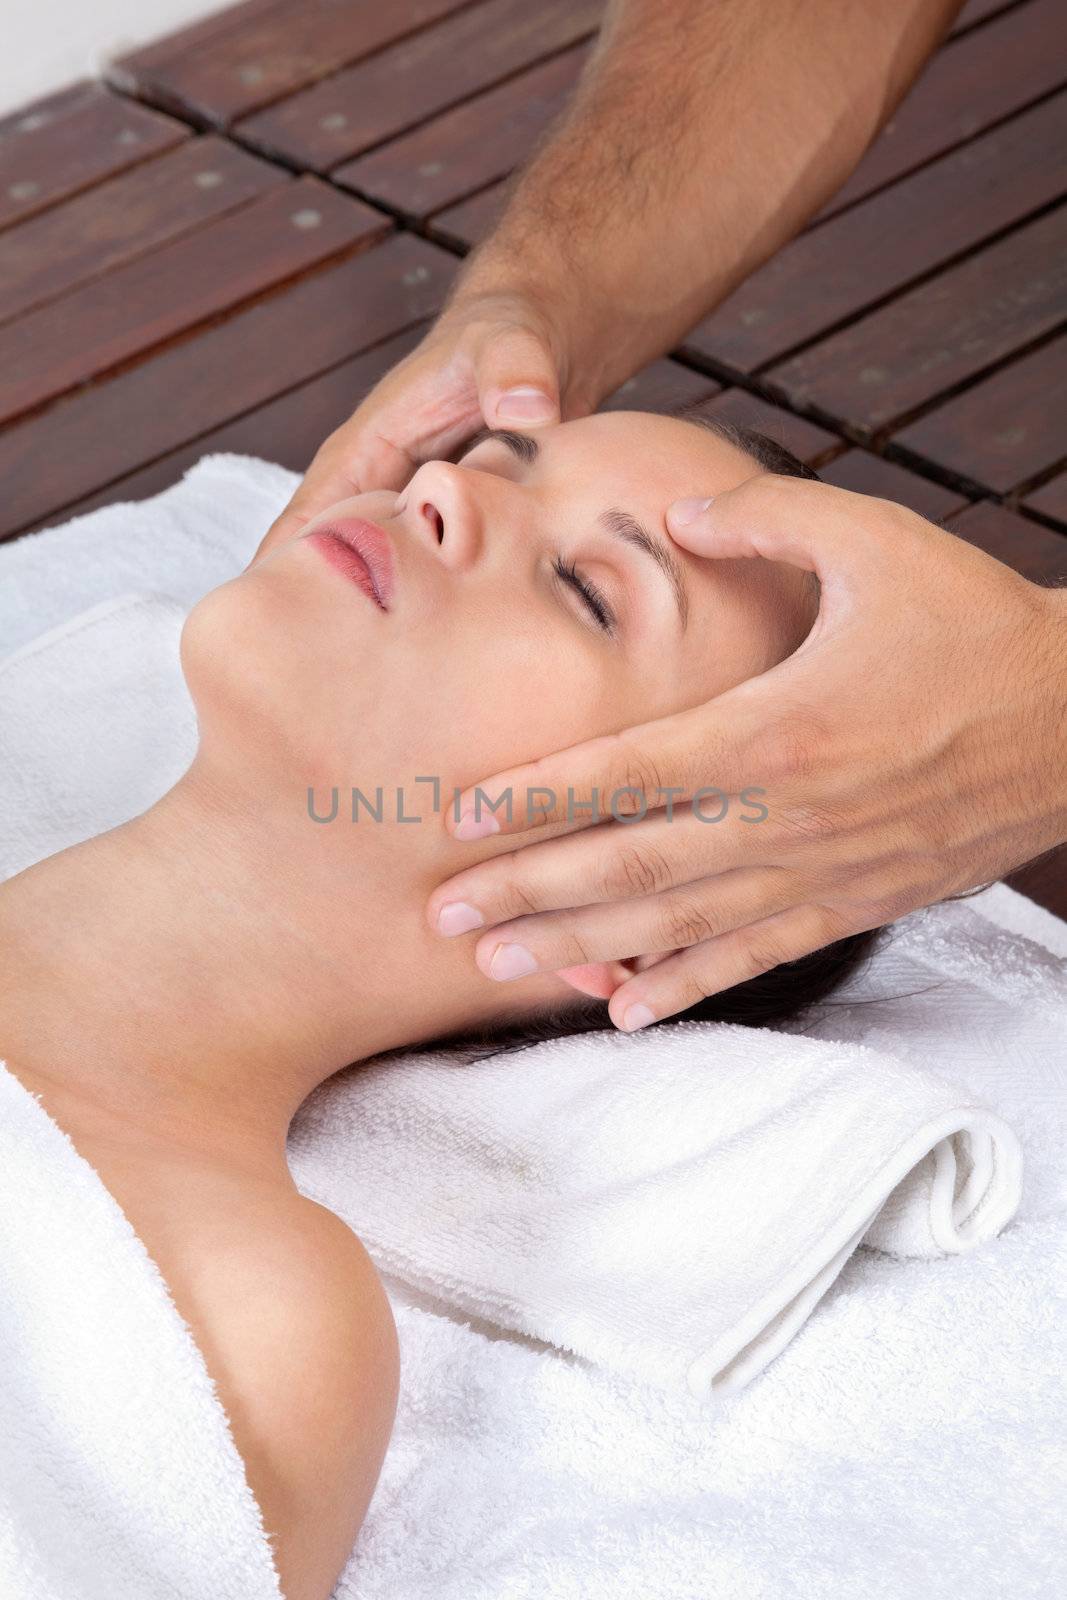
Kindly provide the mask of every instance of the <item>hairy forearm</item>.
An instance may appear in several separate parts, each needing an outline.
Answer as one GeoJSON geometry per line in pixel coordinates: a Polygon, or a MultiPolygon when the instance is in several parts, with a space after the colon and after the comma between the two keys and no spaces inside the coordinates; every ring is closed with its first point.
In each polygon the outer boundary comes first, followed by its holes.
{"type": "Polygon", "coordinates": [[[811,217],[848,176],[960,9],[959,0],[679,0],[614,0],[573,101],[519,179],[498,228],[465,265],[456,297],[520,291],[542,304],[559,330],[570,388],[592,405],[646,362],[664,352],[811,217]]]}

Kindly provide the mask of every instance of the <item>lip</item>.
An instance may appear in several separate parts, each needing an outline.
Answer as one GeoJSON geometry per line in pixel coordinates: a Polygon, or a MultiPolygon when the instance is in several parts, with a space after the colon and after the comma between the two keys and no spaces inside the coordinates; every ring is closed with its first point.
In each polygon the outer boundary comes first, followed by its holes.
{"type": "Polygon", "coordinates": [[[315,541],[327,559],[361,588],[386,612],[390,609],[395,586],[395,572],[390,538],[383,528],[362,518],[344,518],[327,523],[308,534],[308,538],[315,541]]]}

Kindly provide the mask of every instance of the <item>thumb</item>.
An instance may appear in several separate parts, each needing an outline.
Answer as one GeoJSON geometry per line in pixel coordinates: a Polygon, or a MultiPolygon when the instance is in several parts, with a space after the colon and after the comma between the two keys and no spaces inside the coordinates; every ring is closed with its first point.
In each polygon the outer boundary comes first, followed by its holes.
{"type": "Polygon", "coordinates": [[[481,412],[489,427],[538,426],[560,422],[559,377],[554,359],[548,347],[536,333],[526,328],[511,326],[487,340],[475,363],[475,378],[481,412]]]}
{"type": "MultiPolygon", "coordinates": [[[[832,575],[857,577],[869,569],[881,542],[872,531],[872,498],[812,480],[767,473],[760,473],[710,498],[677,500],[666,509],[666,525],[673,539],[681,546],[706,559],[760,557],[815,572],[822,581],[832,575]]],[[[885,504],[887,513],[897,509],[885,504]]]]}

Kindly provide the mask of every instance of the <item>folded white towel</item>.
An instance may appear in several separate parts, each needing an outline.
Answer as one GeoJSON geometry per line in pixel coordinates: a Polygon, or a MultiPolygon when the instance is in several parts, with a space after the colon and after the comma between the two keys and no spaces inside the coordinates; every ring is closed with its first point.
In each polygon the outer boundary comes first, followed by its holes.
{"type": "Polygon", "coordinates": [[[328,1083],[304,1106],[288,1152],[298,1185],[348,1220],[387,1271],[469,1312],[652,1383],[688,1386],[695,1395],[734,1393],[791,1340],[862,1238],[895,1255],[925,1258],[967,1250],[992,1237],[1014,1216],[1020,1194],[1021,1152],[1011,1128],[955,1085],[856,1044],[837,1045],[737,1026],[685,1023],[665,1032],[623,1037],[613,1031],[573,1036],[464,1066],[432,1053],[367,1065],[328,1083]]]}
{"type": "MultiPolygon", "coordinates": [[[[1057,1530],[1065,1417],[1053,1299],[1064,1294],[1067,1119],[1062,1050],[1067,1002],[1067,929],[1000,885],[974,900],[918,913],[815,1028],[770,1034],[707,1024],[634,1036],[582,1036],[464,1067],[427,1054],[352,1069],[317,1089],[295,1119],[288,1152],[298,1184],[351,1223],[382,1270],[402,1336],[402,1405],[371,1512],[336,1594],[342,1600],[678,1597],[903,1596],[919,1566],[945,1596],[1059,1595],[1067,1581],[1057,1530]],[[1021,1199],[1015,1128],[1022,1137],[1029,1178],[1021,1199]]],[[[27,1236],[31,1248],[0,1246],[5,1290],[0,1407],[0,1571],[13,1598],[273,1593],[269,1554],[206,1372],[156,1270],[94,1174],[9,1074],[0,1073],[7,1128],[24,1131],[43,1178],[4,1187],[5,1237],[27,1236]],[[104,1419],[110,1403],[126,1407],[117,1444],[156,1475],[115,1462],[104,1419]],[[99,1348],[104,1371],[98,1411],[76,1393],[99,1348]],[[186,1462],[202,1451],[211,1510],[189,1495],[186,1462]],[[54,1259],[81,1264],[74,1295],[50,1282],[54,1259]],[[57,1498],[76,1511],[68,1563],[57,1498]]],[[[0,841],[42,770],[64,799],[49,851],[134,814],[174,780],[162,731],[165,664],[178,617],[148,565],[140,593],[80,621],[36,591],[25,555],[17,645],[59,623],[51,640],[0,664],[0,730],[18,703],[19,796],[0,764],[0,841]],[[94,713],[112,761],[154,723],[150,776],[135,797],[91,789],[90,694],[67,720],[56,697],[89,643],[129,666],[155,659],[151,683],[94,713]],[[47,757],[33,747],[33,696],[49,708],[47,757]],[[84,763],[76,783],[60,757],[72,737],[84,763]],[[169,642],[151,657],[152,619],[169,642]]],[[[241,569],[293,478],[263,464],[211,457],[168,494],[169,561],[229,542],[231,566],[206,578],[205,588],[241,569]]],[[[46,535],[107,565],[109,518],[124,550],[116,590],[129,589],[128,551],[153,546],[155,503],[108,510],[46,535]]],[[[44,854],[27,824],[0,863],[5,874],[44,854]]],[[[177,772],[191,754],[188,704],[173,701],[177,772]]],[[[204,592],[187,574],[180,607],[204,592]]]]}

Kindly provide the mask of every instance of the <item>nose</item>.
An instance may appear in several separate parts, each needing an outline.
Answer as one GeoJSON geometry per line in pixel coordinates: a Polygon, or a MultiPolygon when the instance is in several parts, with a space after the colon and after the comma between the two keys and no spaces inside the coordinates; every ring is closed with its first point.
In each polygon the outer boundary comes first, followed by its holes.
{"type": "Polygon", "coordinates": [[[447,462],[434,460],[422,464],[410,479],[401,501],[405,522],[417,537],[434,551],[443,564],[457,571],[466,570],[477,561],[483,547],[485,531],[485,495],[479,492],[478,474],[447,462]]]}

